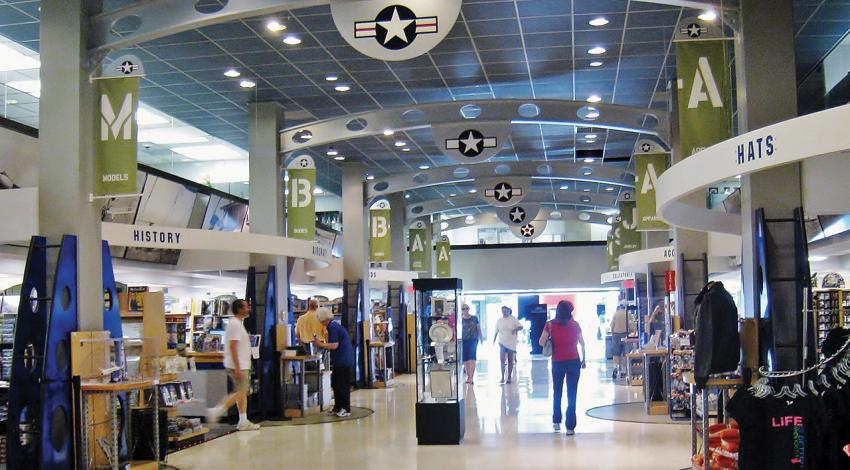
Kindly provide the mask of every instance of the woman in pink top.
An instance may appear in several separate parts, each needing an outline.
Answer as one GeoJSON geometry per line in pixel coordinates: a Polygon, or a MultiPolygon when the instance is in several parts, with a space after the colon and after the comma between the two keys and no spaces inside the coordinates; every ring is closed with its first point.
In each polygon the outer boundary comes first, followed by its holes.
{"type": "Polygon", "coordinates": [[[552,371],[554,398],[553,405],[553,430],[560,431],[562,417],[561,405],[564,383],[566,379],[568,404],[566,412],[566,435],[574,435],[576,424],[576,398],[581,369],[585,368],[585,345],[580,326],[573,318],[574,305],[570,302],[563,300],[558,303],[555,319],[547,323],[539,340],[539,345],[544,346],[550,338],[552,342],[552,371]],[[581,355],[579,355],[577,345],[581,345],[581,355]]]}

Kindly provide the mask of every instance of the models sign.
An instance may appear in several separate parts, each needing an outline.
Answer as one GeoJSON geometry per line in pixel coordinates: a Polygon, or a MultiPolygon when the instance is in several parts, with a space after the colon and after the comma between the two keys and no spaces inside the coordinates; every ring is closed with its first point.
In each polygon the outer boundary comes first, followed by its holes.
{"type": "Polygon", "coordinates": [[[105,71],[104,76],[99,78],[97,92],[95,135],[95,194],[100,196],[107,195],[133,194],[137,192],[136,178],[137,168],[137,143],[138,129],[136,119],[138,103],[139,77],[141,73],[140,61],[134,56],[128,55],[117,58],[105,71]]]}
{"type": "Polygon", "coordinates": [[[729,77],[728,53],[725,40],[722,36],[722,31],[718,25],[695,18],[689,18],[680,22],[675,35],[676,47],[678,102],[679,120],[682,152],[684,157],[688,157],[705,148],[731,137],[731,87],[729,77]]]}
{"type": "Polygon", "coordinates": [[[635,152],[636,179],[637,231],[669,230],[669,226],[657,217],[655,190],[658,177],[667,169],[667,154],[656,144],[646,141],[638,141],[635,152]]]}
{"type": "Polygon", "coordinates": [[[431,245],[431,241],[428,232],[426,224],[422,221],[416,221],[409,227],[408,235],[409,267],[410,271],[428,271],[428,262],[430,254],[428,249],[431,245]]]}
{"type": "Polygon", "coordinates": [[[287,209],[287,237],[308,240],[315,240],[315,202],[314,193],[316,177],[315,163],[312,157],[308,155],[302,155],[293,159],[287,167],[289,179],[288,184],[287,209]]]}
{"type": "Polygon", "coordinates": [[[369,211],[370,221],[370,236],[369,240],[370,254],[369,262],[390,262],[392,258],[391,248],[390,213],[390,205],[388,201],[382,199],[377,201],[371,206],[369,211]]]}
{"type": "Polygon", "coordinates": [[[460,12],[461,0],[406,0],[402,2],[395,0],[331,0],[331,13],[335,24],[339,32],[349,45],[365,55],[379,60],[396,61],[407,60],[427,53],[445,38],[454,25],[460,12]]]}

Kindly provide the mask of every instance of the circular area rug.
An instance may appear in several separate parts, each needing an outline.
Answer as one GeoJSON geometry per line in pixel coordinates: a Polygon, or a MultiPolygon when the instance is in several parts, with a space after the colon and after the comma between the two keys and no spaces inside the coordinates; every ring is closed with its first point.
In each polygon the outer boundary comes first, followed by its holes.
{"type": "Polygon", "coordinates": [[[369,408],[357,407],[352,407],[351,415],[344,418],[340,418],[335,415],[324,412],[314,415],[302,418],[296,418],[286,421],[277,421],[271,420],[260,423],[262,427],[289,426],[308,425],[313,424],[332,423],[360,419],[370,416],[375,412],[369,408]]]}
{"type": "Polygon", "coordinates": [[[604,420],[637,423],[654,424],[666,424],[685,425],[689,424],[689,420],[672,420],[667,414],[663,415],[648,415],[645,411],[645,407],[643,402],[628,402],[591,408],[585,413],[590,417],[604,420]]]}

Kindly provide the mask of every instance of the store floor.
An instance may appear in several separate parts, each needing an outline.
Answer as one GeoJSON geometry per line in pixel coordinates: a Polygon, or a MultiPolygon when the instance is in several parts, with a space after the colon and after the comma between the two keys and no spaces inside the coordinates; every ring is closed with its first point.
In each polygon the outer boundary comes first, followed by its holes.
{"type": "Polygon", "coordinates": [[[480,362],[475,386],[467,389],[467,425],[465,442],[459,446],[416,446],[414,418],[415,384],[413,376],[403,376],[392,389],[356,391],[352,396],[353,405],[372,408],[376,413],[361,420],[309,426],[264,428],[260,431],[235,433],[169,456],[168,463],[182,470],[233,469],[381,469],[403,470],[508,469],[637,469],[670,470],[688,467],[690,456],[688,427],[673,425],[626,423],[599,420],[585,416],[587,408],[612,403],[640,400],[639,388],[612,384],[604,363],[596,362],[589,364],[580,382],[577,436],[552,433],[548,360],[522,360],[518,366],[518,376],[511,386],[498,386],[498,371],[489,372],[487,361],[480,362]]]}

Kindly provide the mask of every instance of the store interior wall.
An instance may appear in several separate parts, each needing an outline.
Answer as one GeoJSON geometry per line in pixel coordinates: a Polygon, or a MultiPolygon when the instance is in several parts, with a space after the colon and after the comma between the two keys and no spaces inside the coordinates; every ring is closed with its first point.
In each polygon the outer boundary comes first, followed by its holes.
{"type": "Polygon", "coordinates": [[[482,291],[495,290],[600,288],[600,275],[607,270],[606,246],[556,246],[512,248],[454,249],[452,253],[452,276],[463,279],[464,290],[482,291]]]}

